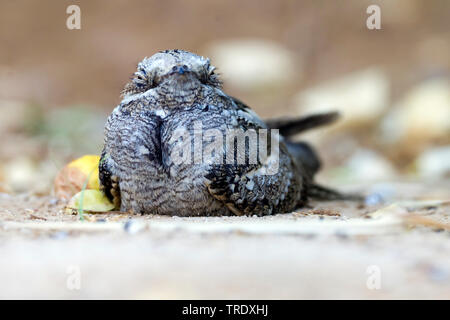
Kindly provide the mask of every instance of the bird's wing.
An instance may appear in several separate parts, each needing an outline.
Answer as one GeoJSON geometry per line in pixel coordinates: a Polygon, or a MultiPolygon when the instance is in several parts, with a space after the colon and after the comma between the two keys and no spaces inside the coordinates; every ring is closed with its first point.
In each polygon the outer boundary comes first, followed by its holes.
{"type": "Polygon", "coordinates": [[[263,121],[248,106],[238,99],[233,97],[233,100],[241,112],[256,120],[259,124],[263,123],[269,129],[278,129],[281,136],[286,137],[285,143],[289,152],[293,158],[305,168],[305,174],[308,175],[311,181],[321,166],[321,162],[313,147],[308,144],[309,143],[288,140],[290,137],[307,130],[332,123],[339,118],[339,112],[333,112],[317,114],[294,118],[280,118],[270,119],[263,121]]]}
{"type": "Polygon", "coordinates": [[[112,174],[111,169],[108,163],[108,156],[104,150],[102,153],[99,164],[99,174],[100,188],[111,202],[113,203],[116,209],[120,209],[121,201],[119,184],[118,177],[112,174]]]}
{"type": "MultiPolygon", "coordinates": [[[[226,205],[228,209],[237,215],[262,215],[291,210],[297,203],[298,199],[291,199],[299,194],[296,189],[302,184],[298,180],[298,176],[294,174],[294,164],[291,160],[283,141],[278,141],[277,149],[273,150],[271,142],[273,133],[267,130],[267,145],[262,145],[258,139],[257,145],[258,155],[260,148],[266,148],[267,157],[259,157],[255,163],[248,161],[244,164],[230,163],[212,165],[206,177],[206,185],[211,195],[226,205]]],[[[237,121],[236,128],[244,131],[253,130],[258,134],[259,129],[267,129],[263,121],[249,108],[237,100],[233,99],[237,107],[235,115],[237,121]]],[[[233,140],[233,145],[226,145],[225,153],[238,154],[239,150],[233,140]]],[[[245,145],[245,156],[247,161],[251,143],[245,145]]]]}
{"type": "Polygon", "coordinates": [[[254,118],[259,124],[264,123],[264,127],[265,126],[271,129],[279,129],[282,136],[288,137],[310,129],[325,125],[330,124],[336,121],[339,117],[339,112],[331,112],[319,114],[315,114],[301,117],[293,118],[277,118],[273,119],[261,120],[257,114],[248,106],[244,103],[235,97],[231,97],[238,109],[254,118]]]}
{"type": "Polygon", "coordinates": [[[230,97],[235,104],[238,112],[238,114],[242,120],[249,123],[244,123],[244,124],[252,126],[252,125],[257,126],[263,128],[267,128],[267,126],[265,122],[248,106],[238,99],[234,97],[230,97]]]}

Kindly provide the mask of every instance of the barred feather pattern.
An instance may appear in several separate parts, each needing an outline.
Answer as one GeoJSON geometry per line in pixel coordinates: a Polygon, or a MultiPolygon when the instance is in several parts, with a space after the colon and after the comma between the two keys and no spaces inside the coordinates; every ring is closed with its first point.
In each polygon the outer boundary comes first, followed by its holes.
{"type": "Polygon", "coordinates": [[[105,126],[104,146],[99,169],[102,189],[109,198],[115,202],[119,210],[134,213],[188,216],[229,215],[265,215],[289,212],[306,203],[308,195],[307,189],[312,175],[297,157],[292,155],[283,137],[279,136],[278,170],[272,174],[266,174],[273,154],[264,159],[260,159],[255,163],[227,163],[223,161],[229,153],[244,153],[237,156],[248,157],[248,146],[239,152],[234,144],[224,143],[223,154],[217,153],[207,162],[201,155],[198,162],[198,150],[202,155],[208,148],[208,142],[203,142],[199,150],[192,148],[192,140],[176,139],[178,130],[183,129],[192,137],[196,136],[199,122],[203,132],[213,130],[225,136],[231,129],[254,130],[269,128],[249,107],[236,99],[225,94],[221,88],[221,84],[208,59],[180,50],[168,50],[145,59],[138,65],[138,71],[123,92],[123,99],[109,117],[105,126]],[[173,156],[180,146],[185,150],[191,150],[191,161],[180,162],[173,156]]]}

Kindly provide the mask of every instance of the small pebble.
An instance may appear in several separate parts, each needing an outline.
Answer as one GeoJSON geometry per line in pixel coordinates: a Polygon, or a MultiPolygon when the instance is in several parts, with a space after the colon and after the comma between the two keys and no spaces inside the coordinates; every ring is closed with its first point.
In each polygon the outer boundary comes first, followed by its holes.
{"type": "Polygon", "coordinates": [[[372,206],[385,203],[385,201],[382,195],[378,193],[368,195],[365,199],[365,204],[368,206],[372,206]]]}
{"type": "Polygon", "coordinates": [[[141,230],[142,230],[143,227],[142,224],[135,221],[131,219],[129,219],[124,225],[124,229],[127,233],[131,234],[135,234],[141,230]]]}
{"type": "Polygon", "coordinates": [[[68,233],[64,231],[59,231],[61,232],[57,232],[50,235],[50,239],[51,238],[55,240],[62,240],[68,237],[68,233]]]}
{"type": "Polygon", "coordinates": [[[59,201],[57,198],[53,198],[49,200],[49,204],[53,206],[53,205],[57,205],[59,201]]]}
{"type": "Polygon", "coordinates": [[[348,234],[347,234],[342,231],[338,231],[340,230],[336,231],[335,235],[339,238],[345,240],[349,238],[348,234]]]}

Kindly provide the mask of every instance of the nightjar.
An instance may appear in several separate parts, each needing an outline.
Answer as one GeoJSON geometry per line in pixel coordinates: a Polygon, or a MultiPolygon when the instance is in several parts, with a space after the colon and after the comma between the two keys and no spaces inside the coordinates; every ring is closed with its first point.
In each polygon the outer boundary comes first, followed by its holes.
{"type": "Polygon", "coordinates": [[[155,54],[139,63],[133,77],[122,92],[123,99],[108,118],[105,128],[104,146],[99,166],[101,189],[122,212],[187,216],[226,215],[266,215],[290,212],[306,204],[309,198],[328,199],[342,199],[347,197],[337,192],[315,184],[313,179],[320,166],[320,162],[314,151],[307,143],[290,141],[289,137],[307,129],[332,122],[338,117],[336,113],[319,114],[296,119],[280,119],[263,121],[245,104],[223,92],[220,79],[209,59],[181,50],[166,50],[155,54]]]}

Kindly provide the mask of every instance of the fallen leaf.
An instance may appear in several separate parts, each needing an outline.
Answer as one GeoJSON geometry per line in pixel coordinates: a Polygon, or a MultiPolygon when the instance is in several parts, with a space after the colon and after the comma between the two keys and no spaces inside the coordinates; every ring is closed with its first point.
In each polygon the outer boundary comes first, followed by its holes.
{"type": "Polygon", "coordinates": [[[110,211],[114,209],[114,205],[101,191],[89,189],[90,190],[85,190],[78,193],[71,199],[66,207],[65,212],[69,214],[77,214],[80,208],[87,213],[102,213],[110,211]]]}

